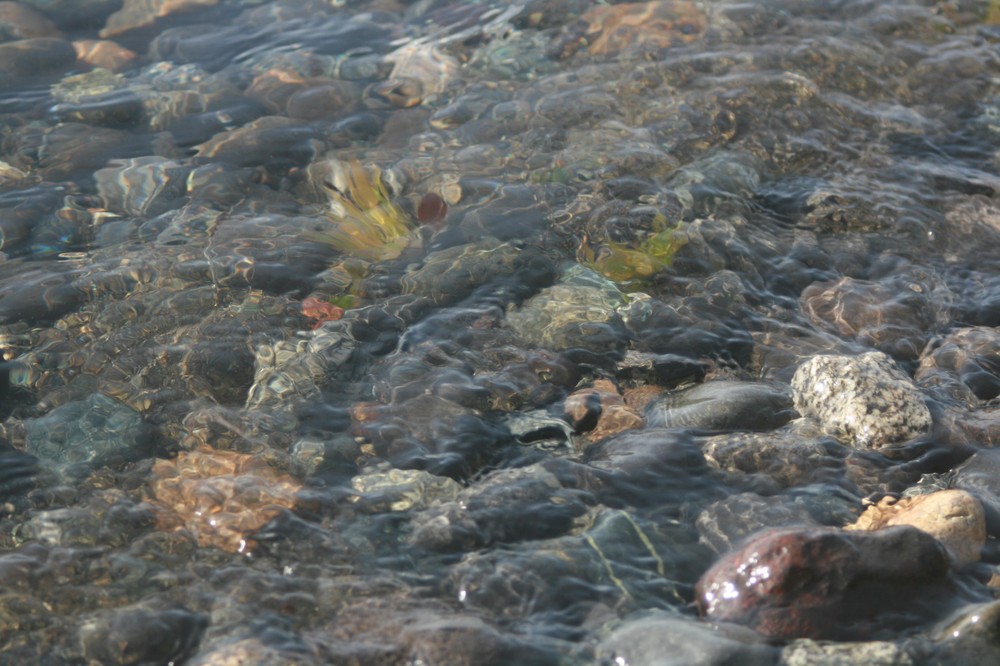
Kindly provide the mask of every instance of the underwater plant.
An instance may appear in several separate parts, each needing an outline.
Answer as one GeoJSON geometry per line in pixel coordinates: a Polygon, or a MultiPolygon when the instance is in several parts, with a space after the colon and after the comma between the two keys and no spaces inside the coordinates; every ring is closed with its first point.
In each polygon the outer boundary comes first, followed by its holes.
{"type": "Polygon", "coordinates": [[[653,234],[634,247],[606,240],[595,247],[585,234],[577,250],[577,259],[583,264],[599,272],[609,279],[619,283],[641,283],[669,265],[678,249],[686,242],[684,237],[677,233],[679,226],[668,226],[665,215],[658,214],[653,221],[653,234]]]}
{"type": "Polygon", "coordinates": [[[405,212],[391,200],[378,168],[365,169],[357,161],[352,161],[336,175],[335,182],[326,181],[326,185],[331,197],[330,209],[327,215],[333,223],[333,229],[306,231],[305,236],[311,240],[328,244],[344,254],[370,262],[386,261],[398,257],[403,251],[417,240],[412,223],[405,212]]]}

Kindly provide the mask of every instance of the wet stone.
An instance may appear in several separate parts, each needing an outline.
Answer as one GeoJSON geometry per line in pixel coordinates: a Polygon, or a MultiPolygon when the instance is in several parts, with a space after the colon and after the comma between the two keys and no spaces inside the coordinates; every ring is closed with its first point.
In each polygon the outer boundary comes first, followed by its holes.
{"type": "Polygon", "coordinates": [[[278,472],[258,456],[224,451],[182,451],[174,461],[159,460],[153,465],[150,489],[158,509],[157,524],[160,530],[187,529],[202,547],[214,546],[229,552],[249,552],[252,548],[252,534],[282,511],[293,506],[300,485],[289,476],[278,472]]]}
{"type": "Polygon", "coordinates": [[[78,60],[91,66],[114,72],[118,72],[127,69],[135,63],[139,56],[135,52],[108,40],[83,39],[73,41],[73,46],[77,54],[78,60]]]}
{"type": "Polygon", "coordinates": [[[31,77],[50,77],[55,76],[69,69],[77,60],[76,51],[68,41],[50,37],[39,37],[8,42],[0,45],[0,80],[7,85],[17,84],[31,77]]]}
{"type": "Polygon", "coordinates": [[[435,395],[422,395],[392,406],[391,413],[392,419],[386,428],[377,424],[367,432],[379,454],[387,457],[396,466],[407,468],[422,468],[436,474],[464,479],[496,460],[501,450],[511,442],[510,432],[483,419],[478,411],[435,395]]]}
{"type": "Polygon", "coordinates": [[[453,302],[467,296],[474,288],[499,277],[511,274],[520,267],[521,251],[512,244],[500,242],[493,238],[488,237],[475,242],[429,253],[420,264],[412,267],[399,279],[404,293],[426,296],[441,304],[453,302]]]}
{"type": "Polygon", "coordinates": [[[84,27],[99,27],[109,15],[121,6],[123,0],[95,0],[82,3],[75,0],[19,0],[20,4],[28,6],[45,15],[63,29],[69,30],[84,27]]]}
{"type": "Polygon", "coordinates": [[[906,648],[896,643],[885,641],[878,641],[847,643],[840,644],[819,642],[807,639],[794,641],[781,650],[780,666],[847,666],[851,664],[865,664],[871,666],[914,666],[918,663],[906,648]]]}
{"type": "MultiPolygon", "coordinates": [[[[672,388],[692,382],[698,383],[704,380],[708,368],[707,364],[683,357],[670,354],[650,354],[628,349],[625,356],[617,365],[616,377],[627,385],[653,385],[672,388]]],[[[623,317],[627,324],[631,325],[627,313],[623,317]]]]}
{"type": "Polygon", "coordinates": [[[800,300],[803,309],[814,322],[830,326],[841,335],[875,348],[901,360],[912,360],[919,356],[927,340],[927,333],[937,322],[938,314],[931,298],[928,285],[901,276],[882,282],[873,283],[844,278],[832,283],[816,283],[803,290],[800,300]]]}
{"type": "Polygon", "coordinates": [[[623,431],[642,427],[646,423],[641,411],[626,403],[614,384],[607,380],[597,380],[593,387],[579,390],[567,396],[563,409],[571,424],[579,431],[583,431],[588,440],[596,441],[623,431]]]}
{"type": "Polygon", "coordinates": [[[753,342],[745,326],[733,317],[732,311],[726,311],[692,299],[676,308],[659,301],[653,301],[649,306],[649,314],[634,323],[630,322],[629,327],[637,340],[636,347],[641,351],[657,354],[668,354],[696,360],[707,359],[719,359],[744,365],[749,363],[753,347],[753,342]]]}
{"type": "Polygon", "coordinates": [[[457,616],[438,618],[425,618],[412,623],[403,630],[401,642],[408,647],[411,660],[420,663],[456,663],[471,666],[488,666],[506,663],[539,664],[558,658],[556,652],[540,646],[532,645],[513,636],[505,635],[481,619],[470,616],[457,616]]]}
{"type": "Polygon", "coordinates": [[[608,474],[602,478],[606,492],[624,497],[640,506],[654,501],[660,510],[666,513],[677,511],[685,501],[695,500],[708,503],[718,498],[718,483],[709,476],[710,469],[694,438],[688,432],[652,427],[634,431],[626,431],[607,438],[586,449],[584,458],[588,463],[608,474]],[[670,493],[660,493],[663,488],[670,488],[670,493]]]}
{"type": "Polygon", "coordinates": [[[708,506],[699,513],[695,522],[702,542],[718,553],[724,554],[738,548],[749,537],[762,530],[771,528],[816,527],[823,525],[841,525],[856,518],[857,499],[827,486],[817,485],[803,488],[794,494],[763,496],[751,492],[733,495],[708,506]]]}
{"type": "Polygon", "coordinates": [[[157,157],[142,157],[131,160],[120,161],[96,172],[94,176],[98,191],[108,209],[131,216],[154,216],[181,205],[185,199],[187,187],[186,181],[190,168],[173,161],[157,157]]]}
{"type": "Polygon", "coordinates": [[[977,407],[981,401],[989,401],[1000,395],[1000,336],[995,329],[984,327],[971,327],[953,331],[941,339],[933,341],[923,355],[914,377],[919,386],[932,390],[961,404],[977,407]]]}
{"type": "Polygon", "coordinates": [[[582,40],[591,55],[608,55],[626,50],[661,49],[693,41],[699,38],[707,27],[707,19],[695,3],[684,0],[654,0],[647,2],[626,3],[609,7],[601,6],[589,10],[580,17],[587,27],[582,40]]]}
{"type": "Polygon", "coordinates": [[[80,508],[65,508],[37,512],[25,523],[21,525],[17,535],[23,540],[33,539],[48,546],[77,547],[93,546],[97,543],[100,526],[100,519],[90,511],[80,508]]]}
{"type": "Polygon", "coordinates": [[[14,506],[20,503],[24,496],[35,487],[36,483],[41,480],[42,470],[38,458],[15,449],[5,442],[0,442],[0,501],[7,502],[14,506]]]}
{"type": "Polygon", "coordinates": [[[1000,657],[1000,601],[991,601],[985,603],[968,605],[960,610],[934,628],[930,635],[932,641],[929,646],[926,640],[913,640],[915,650],[931,654],[942,663],[971,664],[990,663],[1000,657]]]}
{"type": "Polygon", "coordinates": [[[469,554],[453,568],[449,586],[467,607],[491,611],[501,617],[518,619],[546,613],[558,608],[582,621],[588,611],[600,604],[629,607],[667,607],[686,604],[683,592],[691,582],[696,564],[706,556],[703,548],[696,544],[691,531],[681,526],[658,527],[637,519],[623,511],[604,510],[597,516],[593,526],[581,534],[534,542],[530,545],[469,554]],[[558,599],[572,590],[577,602],[570,611],[558,599]]]}
{"type": "Polygon", "coordinates": [[[563,419],[550,416],[546,410],[535,410],[528,412],[523,412],[512,415],[504,419],[504,423],[512,435],[520,445],[555,454],[561,454],[569,453],[574,450],[576,437],[573,428],[563,419]]]}
{"type": "Polygon", "coordinates": [[[310,86],[302,90],[294,92],[289,96],[286,105],[286,111],[290,117],[306,120],[319,120],[336,118],[350,114],[357,110],[355,101],[360,95],[358,87],[351,82],[331,80],[326,82],[311,82],[310,86]]]}
{"type": "Polygon", "coordinates": [[[556,537],[566,533],[575,525],[575,521],[587,511],[587,503],[593,501],[586,493],[570,488],[564,488],[556,476],[541,466],[535,465],[522,468],[498,470],[484,477],[480,483],[459,493],[451,501],[443,502],[415,516],[409,541],[418,547],[436,551],[465,551],[498,543],[508,543],[556,537]]]}
{"type": "Polygon", "coordinates": [[[777,638],[809,638],[844,640],[874,638],[879,633],[913,627],[917,622],[931,623],[962,602],[955,595],[947,552],[937,540],[916,528],[901,525],[874,532],[846,532],[830,528],[804,528],[766,531],[749,540],[741,549],[725,556],[700,578],[696,592],[699,611],[711,620],[743,623],[765,635],[777,638]]]}
{"type": "Polygon", "coordinates": [[[887,497],[867,507],[855,523],[845,529],[864,530],[875,530],[894,525],[912,525],[934,536],[945,546],[958,566],[980,560],[980,553],[986,541],[986,525],[984,511],[979,501],[965,490],[944,490],[939,492],[899,499],[887,497]]]}
{"type": "Polygon", "coordinates": [[[985,449],[977,452],[951,472],[950,487],[969,492],[982,504],[985,514],[987,532],[992,536],[1000,535],[1000,449],[985,449]]]}
{"type": "Polygon", "coordinates": [[[845,459],[848,452],[844,447],[829,439],[823,439],[800,421],[796,421],[785,428],[765,434],[751,433],[735,433],[716,436],[706,440],[702,449],[708,462],[725,471],[766,478],[777,488],[789,488],[819,482],[842,482],[845,475],[845,459]]]}
{"type": "Polygon", "coordinates": [[[296,120],[280,116],[265,116],[239,128],[223,132],[195,147],[199,158],[206,160],[227,162],[236,166],[267,165],[279,170],[286,170],[292,167],[305,165],[321,152],[320,136],[315,130],[296,120]]]}
{"type": "Polygon", "coordinates": [[[740,626],[723,623],[702,623],[680,615],[663,612],[653,612],[626,619],[601,640],[597,648],[597,657],[611,663],[622,663],[631,666],[688,666],[731,663],[745,664],[749,666],[772,666],[777,664],[778,650],[757,633],[740,626]]]}
{"type": "Polygon", "coordinates": [[[51,111],[63,121],[78,122],[115,128],[129,127],[137,123],[142,117],[143,108],[141,98],[128,91],[115,91],[107,93],[84,96],[70,103],[64,103],[53,106],[51,111]]]}
{"type": "Polygon", "coordinates": [[[101,38],[108,38],[120,36],[125,33],[152,26],[156,21],[176,13],[188,12],[200,8],[208,7],[218,4],[219,0],[124,0],[122,7],[108,18],[104,28],[100,33],[101,38]]]}
{"type": "Polygon", "coordinates": [[[788,391],[779,385],[748,382],[711,381],[686,389],[674,391],[651,403],[646,409],[646,417],[650,427],[687,428],[709,430],[771,430],[781,426],[795,416],[788,391]]]}
{"type": "Polygon", "coordinates": [[[194,653],[209,624],[208,616],[181,608],[158,610],[139,608],[120,609],[101,618],[84,622],[80,628],[79,639],[87,659],[115,666],[128,666],[166,660],[170,662],[183,660],[194,653]]]}
{"type": "Polygon", "coordinates": [[[574,280],[572,276],[587,270],[575,265],[560,283],[544,289],[507,315],[507,322],[527,344],[557,350],[582,348],[593,353],[623,354],[627,335],[615,308],[624,304],[624,296],[615,289],[603,285],[590,286],[581,278],[574,280]]]}
{"type": "Polygon", "coordinates": [[[73,180],[90,183],[94,172],[105,166],[110,159],[127,158],[151,154],[148,137],[134,136],[116,129],[95,126],[74,122],[65,122],[40,135],[30,135],[23,137],[29,151],[34,155],[39,172],[47,179],[55,182],[73,180]]]}
{"type": "Polygon", "coordinates": [[[67,471],[78,466],[88,467],[118,463],[144,456],[150,443],[151,430],[136,411],[117,401],[100,393],[94,393],[85,400],[69,403],[55,409],[45,416],[26,420],[24,424],[26,450],[48,464],[67,471]]]}
{"type": "Polygon", "coordinates": [[[29,38],[52,37],[58,38],[62,36],[56,25],[43,15],[29,8],[22,3],[5,1],[0,3],[0,42],[29,38]]]}
{"type": "Polygon", "coordinates": [[[431,505],[456,499],[462,490],[462,486],[452,479],[431,474],[421,470],[408,470],[390,469],[386,471],[374,471],[355,476],[351,481],[352,488],[359,494],[355,502],[364,510],[373,512],[390,511],[407,511],[413,509],[424,509],[431,505]]]}
{"type": "Polygon", "coordinates": [[[828,430],[843,441],[857,447],[875,448],[912,439],[928,431],[932,423],[930,413],[915,385],[887,356],[879,352],[869,352],[855,357],[822,355],[814,357],[800,366],[791,382],[796,409],[804,415],[815,418],[828,430]]]}

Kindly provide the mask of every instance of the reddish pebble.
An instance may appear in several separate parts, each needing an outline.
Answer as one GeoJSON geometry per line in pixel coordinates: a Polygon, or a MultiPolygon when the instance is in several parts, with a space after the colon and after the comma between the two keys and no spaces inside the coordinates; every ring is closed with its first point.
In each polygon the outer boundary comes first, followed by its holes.
{"type": "Polygon", "coordinates": [[[421,200],[417,209],[417,217],[419,222],[423,224],[428,224],[442,221],[448,213],[448,205],[440,195],[430,192],[425,195],[421,200]]]}
{"type": "Polygon", "coordinates": [[[318,321],[313,328],[318,328],[323,322],[338,320],[343,316],[343,309],[326,301],[313,297],[308,297],[302,301],[302,310],[304,315],[318,321]]]}

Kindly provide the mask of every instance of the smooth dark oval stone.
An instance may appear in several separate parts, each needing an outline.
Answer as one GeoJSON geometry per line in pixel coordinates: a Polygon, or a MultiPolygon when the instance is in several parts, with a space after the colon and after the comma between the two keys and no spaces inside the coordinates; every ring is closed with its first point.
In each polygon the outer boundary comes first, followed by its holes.
{"type": "Polygon", "coordinates": [[[646,411],[647,423],[654,427],[703,429],[710,430],[741,430],[760,431],[776,429],[796,416],[789,391],[779,386],[761,383],[744,382],[714,381],[697,385],[689,389],[674,392],[650,404],[646,411]]]}
{"type": "Polygon", "coordinates": [[[96,29],[102,25],[107,17],[117,10],[121,8],[124,0],[19,0],[19,4],[28,6],[43,14],[64,30],[96,29]]]}
{"type": "Polygon", "coordinates": [[[45,78],[56,75],[70,68],[77,60],[76,52],[71,43],[62,39],[45,37],[26,39],[0,44],[0,84],[22,83],[30,79],[45,78]]]}

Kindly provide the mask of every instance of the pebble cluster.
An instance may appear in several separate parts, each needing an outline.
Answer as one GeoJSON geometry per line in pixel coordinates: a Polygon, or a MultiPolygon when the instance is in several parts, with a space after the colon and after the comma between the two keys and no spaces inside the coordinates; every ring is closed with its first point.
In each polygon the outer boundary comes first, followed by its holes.
{"type": "Polygon", "coordinates": [[[520,0],[21,0],[0,6],[0,663],[57,665],[412,664],[753,664],[987,664],[1000,662],[1000,408],[1000,179],[995,174],[1000,145],[1000,13],[993,2],[745,0],[520,0]]]}

